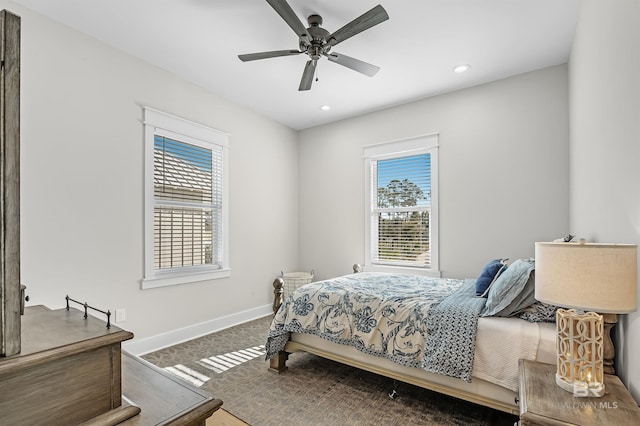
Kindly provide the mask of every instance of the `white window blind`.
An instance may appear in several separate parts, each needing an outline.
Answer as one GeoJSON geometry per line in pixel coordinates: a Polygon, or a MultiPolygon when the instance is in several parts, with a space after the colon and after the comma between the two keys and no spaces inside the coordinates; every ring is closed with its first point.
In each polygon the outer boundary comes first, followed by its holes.
{"type": "Polygon", "coordinates": [[[146,167],[145,274],[143,289],[229,276],[226,224],[227,218],[226,162],[227,136],[215,130],[161,112],[145,108],[146,167]]]}
{"type": "Polygon", "coordinates": [[[374,193],[372,197],[373,202],[371,208],[374,218],[372,223],[375,228],[371,231],[377,235],[377,250],[374,254],[374,262],[379,263],[383,262],[413,264],[421,266],[430,266],[430,238],[429,231],[431,182],[430,153],[384,160],[371,160],[374,193]]]}
{"type": "Polygon", "coordinates": [[[367,222],[367,252],[365,258],[365,265],[418,268],[438,272],[437,253],[437,136],[433,135],[369,146],[364,148],[368,193],[366,197],[367,222]]]}
{"type": "Polygon", "coordinates": [[[178,141],[155,134],[154,141],[154,268],[161,269],[202,265],[210,265],[217,268],[221,266],[219,253],[221,226],[220,214],[222,189],[221,184],[222,152],[218,149],[210,149],[178,141]]]}

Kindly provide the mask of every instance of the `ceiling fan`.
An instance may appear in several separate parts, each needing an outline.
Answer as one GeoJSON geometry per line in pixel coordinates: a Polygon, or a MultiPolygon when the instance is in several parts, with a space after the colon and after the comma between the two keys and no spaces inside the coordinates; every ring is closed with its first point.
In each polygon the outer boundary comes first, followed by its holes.
{"type": "Polygon", "coordinates": [[[321,26],[323,21],[321,16],[314,14],[309,16],[307,20],[309,27],[306,29],[286,0],[266,0],[299,37],[299,50],[285,50],[271,51],[237,55],[243,62],[276,57],[296,55],[306,53],[310,58],[306,63],[298,90],[303,91],[310,89],[314,78],[317,62],[323,55],[331,61],[371,77],[379,71],[379,67],[351,57],[335,52],[331,52],[332,48],[339,43],[376,25],[390,18],[387,13],[381,5],[376,6],[331,34],[321,26]]]}

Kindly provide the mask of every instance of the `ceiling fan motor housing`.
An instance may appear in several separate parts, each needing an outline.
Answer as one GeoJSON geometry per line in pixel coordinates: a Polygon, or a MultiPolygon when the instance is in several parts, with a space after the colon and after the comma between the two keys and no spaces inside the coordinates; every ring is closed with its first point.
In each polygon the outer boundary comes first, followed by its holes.
{"type": "Polygon", "coordinates": [[[311,38],[310,42],[306,37],[300,37],[300,51],[305,52],[309,55],[311,59],[316,60],[320,59],[322,55],[328,54],[331,48],[331,45],[327,44],[327,38],[330,34],[328,31],[321,27],[323,20],[320,15],[313,14],[308,17],[307,20],[309,27],[307,31],[311,38]]]}

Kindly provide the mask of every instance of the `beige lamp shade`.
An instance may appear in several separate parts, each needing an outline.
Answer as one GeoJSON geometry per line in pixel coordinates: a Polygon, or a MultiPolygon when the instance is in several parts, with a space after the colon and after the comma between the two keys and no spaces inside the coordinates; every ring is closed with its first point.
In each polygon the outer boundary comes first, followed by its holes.
{"type": "Polygon", "coordinates": [[[605,313],[626,313],[635,311],[637,307],[637,246],[628,244],[567,243],[562,242],[536,242],[535,247],[535,298],[542,302],[558,306],[605,313]]]}

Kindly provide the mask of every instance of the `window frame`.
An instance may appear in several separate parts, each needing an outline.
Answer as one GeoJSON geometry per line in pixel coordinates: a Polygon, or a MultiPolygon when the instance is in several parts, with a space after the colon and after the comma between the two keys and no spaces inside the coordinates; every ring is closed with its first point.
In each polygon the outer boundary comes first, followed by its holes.
{"type": "Polygon", "coordinates": [[[228,207],[228,191],[229,135],[218,130],[148,107],[144,107],[144,180],[144,277],[141,283],[142,289],[148,289],[230,277],[231,273],[229,264],[228,207]],[[156,269],[154,265],[154,209],[156,204],[154,186],[154,140],[156,135],[222,152],[222,171],[218,177],[222,179],[221,216],[221,262],[213,266],[202,265],[171,268],[164,270],[156,269]]]}
{"type": "Polygon", "coordinates": [[[438,154],[438,134],[429,134],[398,140],[363,146],[365,185],[365,241],[364,270],[369,271],[408,273],[414,274],[440,277],[439,264],[439,227],[438,154]],[[373,188],[372,175],[372,161],[393,159],[418,155],[430,153],[431,185],[431,198],[429,231],[430,235],[430,266],[424,266],[401,264],[374,263],[378,240],[374,240],[374,231],[372,227],[374,220],[373,216],[374,212],[372,203],[374,190],[377,194],[377,188],[373,188]]]}

